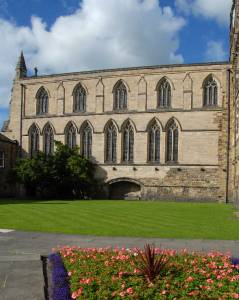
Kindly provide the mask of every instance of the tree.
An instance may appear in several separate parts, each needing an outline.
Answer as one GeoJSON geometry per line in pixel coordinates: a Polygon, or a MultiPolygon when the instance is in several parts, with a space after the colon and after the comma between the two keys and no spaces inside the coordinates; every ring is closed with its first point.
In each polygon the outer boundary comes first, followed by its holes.
{"type": "Polygon", "coordinates": [[[40,151],[32,158],[26,158],[18,160],[14,172],[16,180],[24,185],[28,195],[33,196],[37,194],[41,196],[61,198],[70,198],[75,197],[83,199],[92,197],[91,188],[96,183],[94,179],[94,170],[95,168],[93,163],[79,154],[79,148],[77,147],[71,149],[66,145],[64,145],[60,142],[55,142],[56,150],[54,154],[50,155],[46,155],[40,151]]]}

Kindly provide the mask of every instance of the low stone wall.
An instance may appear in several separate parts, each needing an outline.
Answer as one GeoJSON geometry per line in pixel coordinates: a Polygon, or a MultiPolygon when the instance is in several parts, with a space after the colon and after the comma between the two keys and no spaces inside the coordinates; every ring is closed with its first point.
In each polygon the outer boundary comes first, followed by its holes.
{"type": "MultiPolygon", "coordinates": [[[[219,175],[222,171],[218,168],[185,168],[177,167],[179,168],[171,167],[164,175],[166,176],[160,176],[152,178],[138,177],[140,178],[116,178],[109,181],[108,192],[114,186],[116,180],[117,182],[117,189],[114,190],[114,199],[117,199],[116,195],[120,182],[131,182],[132,185],[138,184],[140,188],[140,199],[145,200],[155,200],[178,201],[214,202],[226,202],[226,196],[225,192],[226,188],[226,183],[220,184],[219,180],[220,176],[219,175]]],[[[122,197],[122,190],[119,194],[119,199],[127,199],[132,190],[129,183],[129,192],[125,191],[125,197],[122,197]]],[[[107,197],[111,196],[109,192],[107,197]]]]}

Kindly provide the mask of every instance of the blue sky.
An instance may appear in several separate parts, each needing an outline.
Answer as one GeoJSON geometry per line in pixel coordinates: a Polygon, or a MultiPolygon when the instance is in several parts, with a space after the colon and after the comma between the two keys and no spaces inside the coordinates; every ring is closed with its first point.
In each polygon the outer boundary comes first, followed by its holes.
{"type": "Polygon", "coordinates": [[[227,60],[229,51],[229,14],[232,0],[100,0],[56,0],[52,1],[40,0],[0,0],[0,34],[5,42],[1,45],[0,54],[0,63],[2,71],[0,75],[0,128],[3,121],[7,119],[12,80],[14,76],[14,69],[20,50],[24,51],[29,72],[37,65],[40,73],[53,73],[92,69],[171,63],[185,63],[227,60]]]}

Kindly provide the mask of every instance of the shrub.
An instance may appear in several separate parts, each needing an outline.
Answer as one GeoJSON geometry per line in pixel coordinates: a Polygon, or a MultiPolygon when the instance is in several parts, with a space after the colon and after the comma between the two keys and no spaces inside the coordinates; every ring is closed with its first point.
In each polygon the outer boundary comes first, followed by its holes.
{"type": "Polygon", "coordinates": [[[56,198],[71,198],[75,197],[81,199],[91,198],[92,185],[96,185],[96,181],[94,179],[94,170],[95,168],[93,163],[79,154],[79,150],[76,146],[74,149],[70,149],[67,145],[64,145],[60,142],[55,142],[56,146],[56,151],[51,155],[46,156],[43,152],[38,152],[34,157],[30,158],[19,159],[17,162],[13,172],[17,181],[23,184],[29,196],[34,196],[39,193],[41,197],[56,198]]]}
{"type": "Polygon", "coordinates": [[[165,270],[165,267],[168,262],[168,258],[167,257],[164,253],[156,255],[154,246],[150,246],[149,244],[146,244],[144,248],[144,252],[139,249],[138,248],[137,252],[139,256],[139,260],[140,264],[139,265],[139,269],[144,276],[151,282],[153,282],[156,278],[158,276],[165,270]]]}

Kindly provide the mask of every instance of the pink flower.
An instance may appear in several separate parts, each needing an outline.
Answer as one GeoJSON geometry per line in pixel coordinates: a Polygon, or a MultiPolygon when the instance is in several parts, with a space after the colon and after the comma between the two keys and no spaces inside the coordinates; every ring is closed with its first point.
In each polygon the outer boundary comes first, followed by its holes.
{"type": "Polygon", "coordinates": [[[211,285],[214,281],[211,279],[207,279],[207,283],[211,283],[211,285]]]}
{"type": "Polygon", "coordinates": [[[234,299],[239,299],[239,294],[237,293],[235,293],[232,295],[234,299]]]}
{"type": "Polygon", "coordinates": [[[82,287],[80,288],[76,291],[71,294],[73,295],[71,295],[73,299],[77,299],[82,293],[83,289],[82,287]]]}
{"type": "Polygon", "coordinates": [[[164,295],[168,292],[165,290],[164,290],[160,293],[163,295],[164,295]]]}
{"type": "Polygon", "coordinates": [[[191,276],[189,276],[186,280],[186,282],[190,282],[194,281],[194,278],[191,276]]]}
{"type": "Polygon", "coordinates": [[[132,287],[129,288],[125,291],[129,294],[133,294],[133,292],[134,292],[132,287]]]}
{"type": "Polygon", "coordinates": [[[187,294],[190,296],[194,296],[198,295],[199,292],[197,291],[192,291],[187,294]]]}
{"type": "Polygon", "coordinates": [[[136,274],[140,273],[140,270],[136,268],[134,270],[134,274],[136,274]]]}
{"type": "Polygon", "coordinates": [[[119,295],[123,298],[124,298],[125,294],[125,292],[121,292],[119,295]]]}

